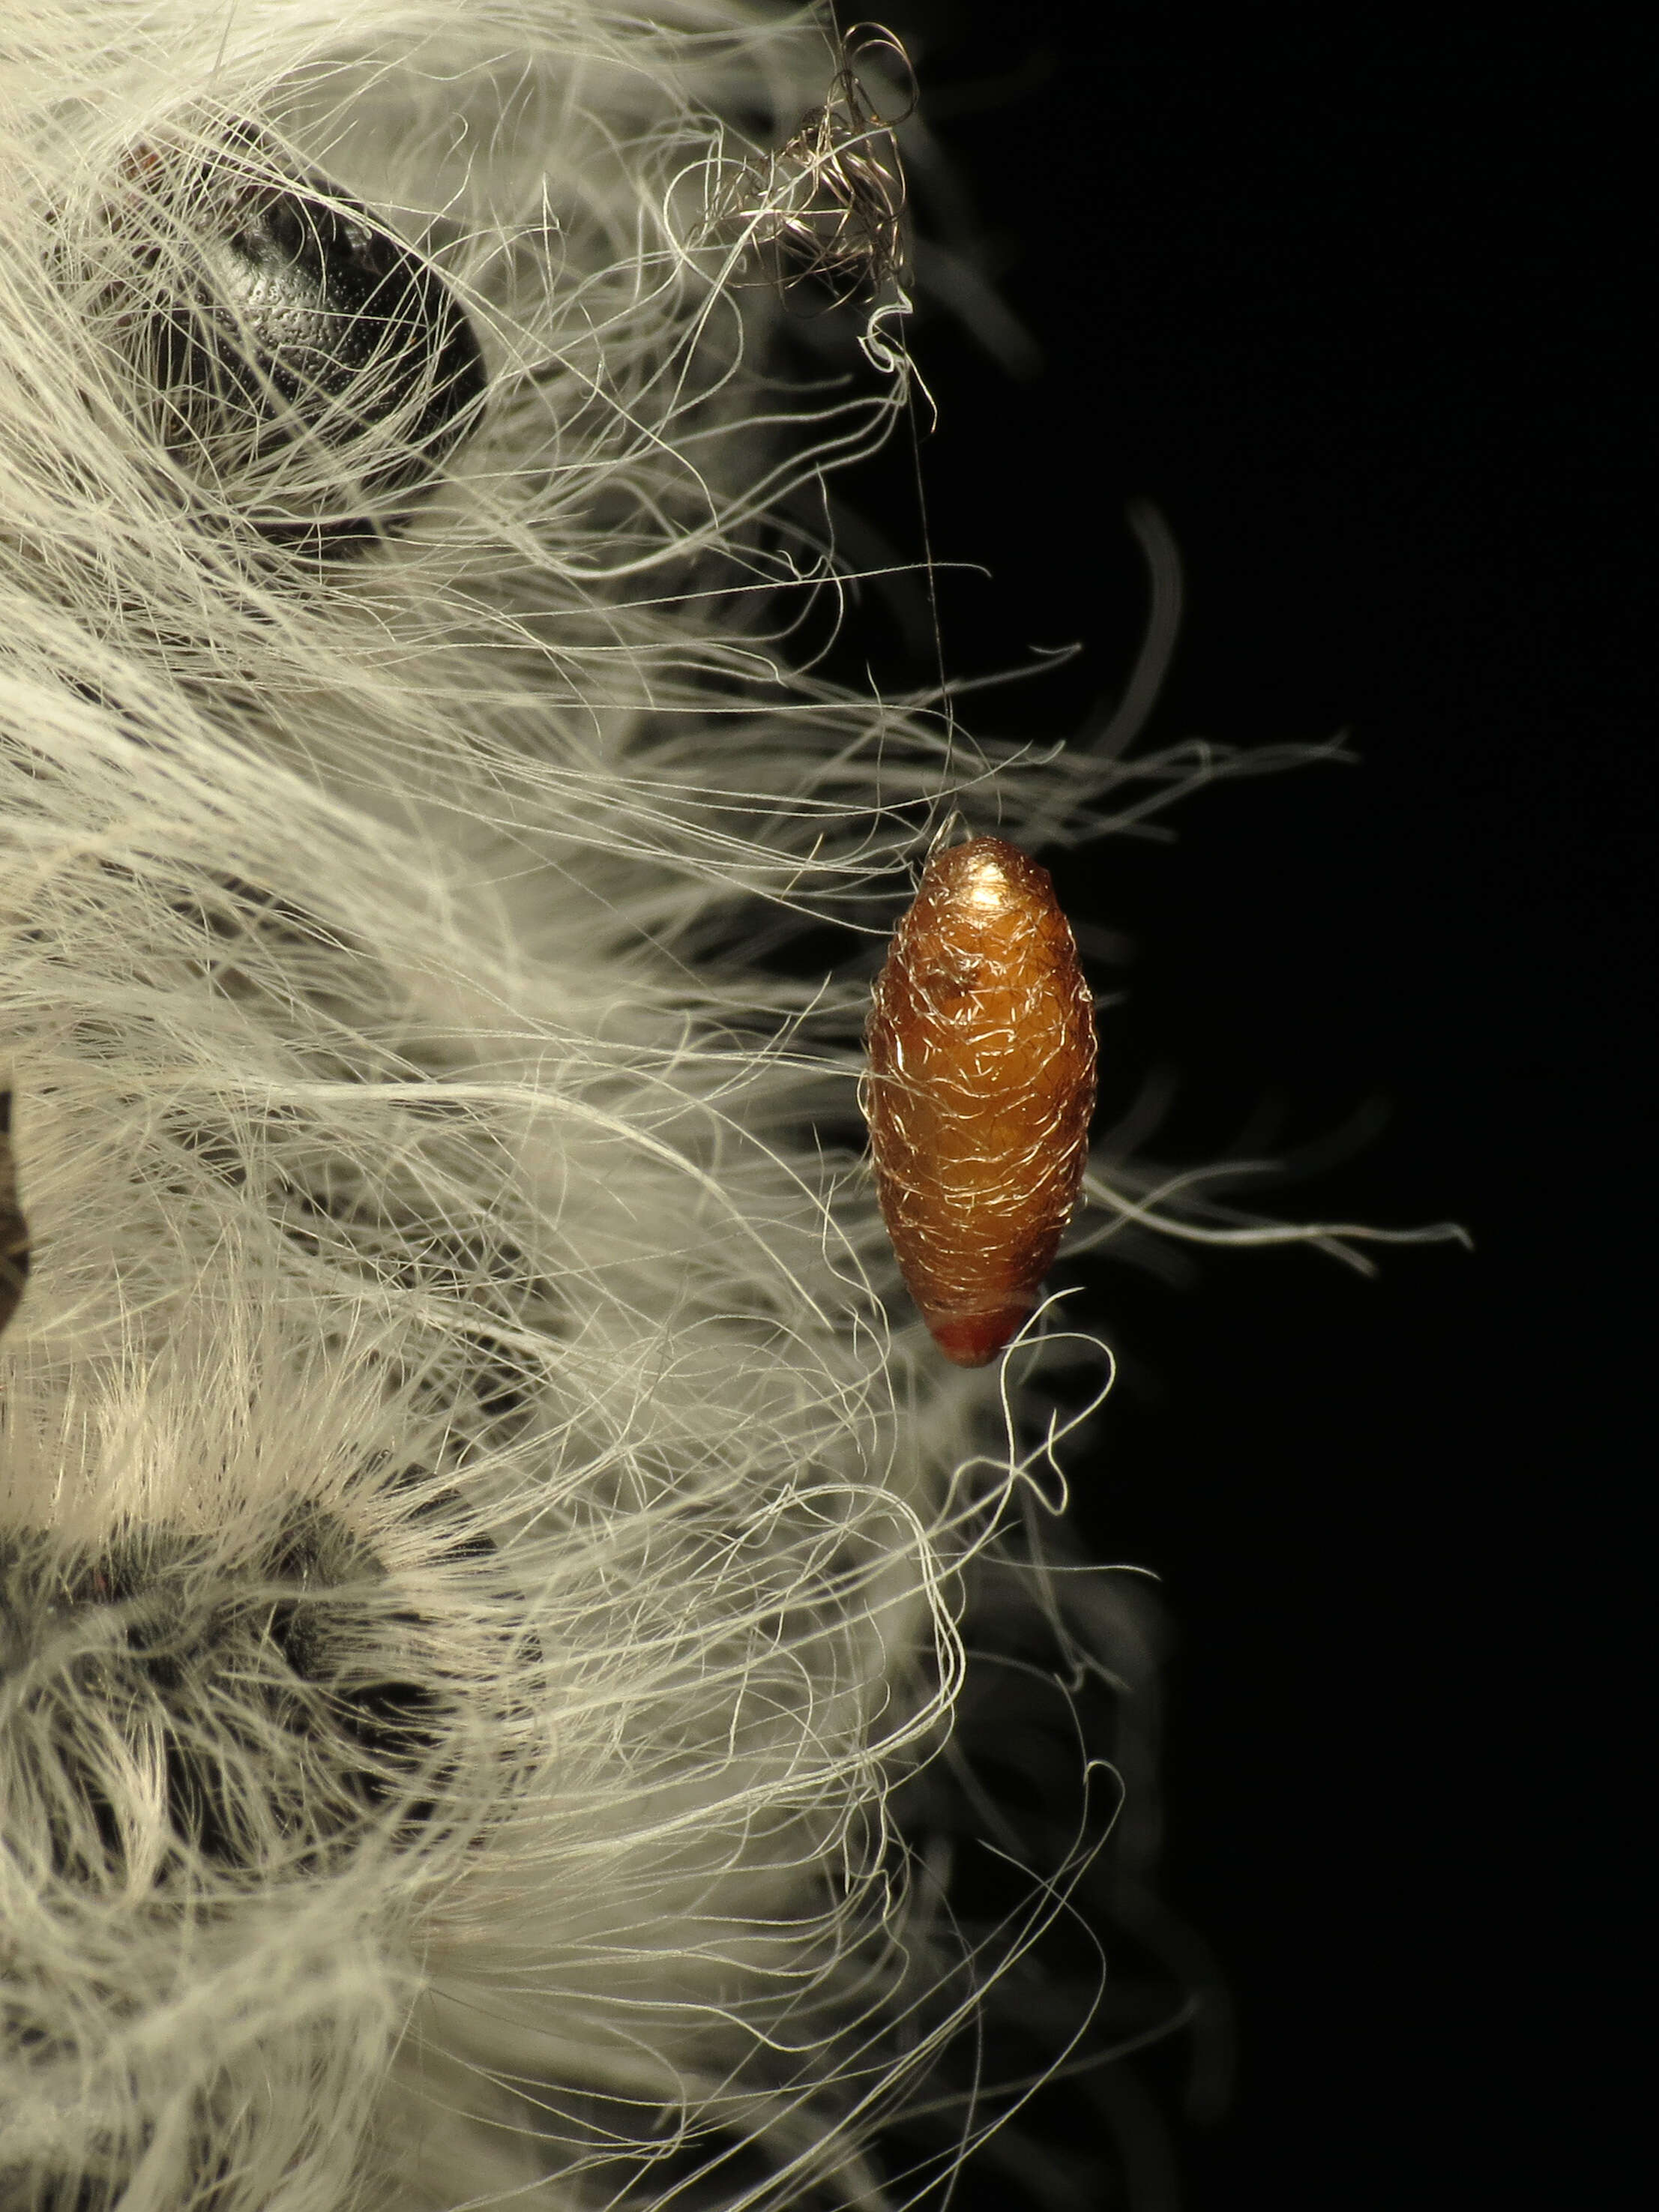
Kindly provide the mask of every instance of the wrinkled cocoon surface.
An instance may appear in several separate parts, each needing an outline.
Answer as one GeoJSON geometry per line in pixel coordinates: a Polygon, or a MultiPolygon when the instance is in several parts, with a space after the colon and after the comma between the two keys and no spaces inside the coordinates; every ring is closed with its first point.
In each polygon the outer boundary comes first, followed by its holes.
{"type": "Polygon", "coordinates": [[[1048,872],[1006,841],[984,836],[933,854],[878,979],[867,1033],[870,1070],[865,1097],[882,1209],[907,1285],[938,1344],[958,1364],[980,1365],[993,1358],[1028,1316],[1078,1198],[1095,1097],[1096,1042],[1092,1000],[1048,872]]]}
{"type": "MultiPolygon", "coordinates": [[[[945,1368],[905,1306],[866,1167],[856,1108],[867,946],[889,927],[942,805],[1073,842],[1188,781],[1194,764],[983,747],[968,792],[933,718],[789,669],[805,594],[832,571],[822,474],[879,441],[905,397],[891,350],[800,358],[835,333],[801,323],[780,357],[781,305],[746,252],[781,146],[834,74],[819,26],[724,0],[678,0],[647,15],[585,0],[8,0],[0,84],[0,1056],[33,1272],[0,1345],[0,2203],[242,2212],[680,2203],[898,2202],[874,2144],[907,2097],[932,2112],[947,2156],[976,2126],[973,2099],[928,2106],[930,2052],[971,2017],[985,1980],[896,1830],[891,1793],[951,1727],[977,1559],[1026,1466],[990,1385],[945,1368]],[[211,173],[233,142],[325,180],[439,268],[477,331],[488,385],[466,437],[425,446],[421,499],[400,511],[424,394],[402,377],[355,455],[303,419],[286,442],[169,437],[133,317],[216,265],[212,192],[157,212],[150,177],[211,173]],[[799,982],[759,957],[804,923],[842,931],[842,968],[799,982]],[[270,518],[328,514],[362,540],[347,561],[270,518]]],[[[1040,1613],[1013,1566],[1001,1602],[1040,1613]]]]}

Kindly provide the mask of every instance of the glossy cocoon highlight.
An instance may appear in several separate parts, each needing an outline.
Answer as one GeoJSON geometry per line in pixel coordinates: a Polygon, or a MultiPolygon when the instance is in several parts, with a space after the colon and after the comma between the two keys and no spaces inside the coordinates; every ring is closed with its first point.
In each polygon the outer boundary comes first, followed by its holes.
{"type": "Polygon", "coordinates": [[[900,922],[876,987],[866,1036],[870,1065],[863,1095],[882,1211],[905,1282],[941,1349],[959,1365],[985,1365],[1008,1342],[1030,1311],[1079,1194],[1095,1096],[1097,1047],[1091,998],[1048,872],[1008,842],[984,836],[934,854],[915,901],[900,922]]]}

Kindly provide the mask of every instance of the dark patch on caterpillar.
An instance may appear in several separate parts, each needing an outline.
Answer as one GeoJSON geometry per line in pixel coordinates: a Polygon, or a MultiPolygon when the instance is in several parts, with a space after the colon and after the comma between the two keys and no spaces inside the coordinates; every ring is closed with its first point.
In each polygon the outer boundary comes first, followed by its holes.
{"type": "Polygon", "coordinates": [[[313,171],[299,173],[259,131],[241,125],[215,159],[147,144],[134,150],[106,213],[109,246],[125,249],[102,294],[122,351],[137,373],[140,403],[173,463],[199,488],[204,511],[244,518],[267,544],[325,557],[351,554],[405,525],[478,411],[488,380],[478,339],[456,294],[428,258],[394,238],[366,209],[313,171]]]}
{"type": "Polygon", "coordinates": [[[28,1229],[19,1202],[12,1146],[12,1091],[0,1088],[0,1334],[11,1321],[22,1296],[31,1265],[31,1243],[28,1229]]]}
{"type": "Polygon", "coordinates": [[[273,1860],[294,1877],[320,1869],[376,1814],[390,1808],[404,1842],[436,1817],[445,1769],[442,1698],[425,1683],[400,1675],[385,1644],[398,1630],[419,1631],[416,1613],[373,1602],[386,1571],[335,1515],[306,1506],[288,1516],[261,1557],[233,1574],[210,1565],[207,1539],[167,1527],[148,1528],[94,1551],[67,1549],[37,1530],[0,1540],[0,1679],[13,1678],[11,1770],[21,1783],[10,1814],[15,1841],[31,1826],[58,1877],[100,1888],[122,1886],[136,1846],[103,1778],[112,1758],[154,1770],[168,1836],[155,1874],[162,1892],[204,1872],[270,1879],[273,1860]]]}

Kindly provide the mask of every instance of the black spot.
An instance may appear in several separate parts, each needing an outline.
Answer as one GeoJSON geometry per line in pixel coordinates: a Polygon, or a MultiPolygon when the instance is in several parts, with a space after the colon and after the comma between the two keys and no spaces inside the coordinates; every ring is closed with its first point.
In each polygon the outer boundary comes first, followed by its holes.
{"type": "Polygon", "coordinates": [[[218,503],[240,511],[267,541],[328,556],[351,553],[406,522],[448,453],[476,418],[487,380],[477,335],[454,293],[428,260],[387,234],[364,209],[316,174],[284,178],[276,153],[252,132],[240,135],[216,165],[183,175],[157,155],[133,164],[134,188],[158,201],[140,230],[155,237],[140,312],[122,316],[168,451],[218,503]]]}

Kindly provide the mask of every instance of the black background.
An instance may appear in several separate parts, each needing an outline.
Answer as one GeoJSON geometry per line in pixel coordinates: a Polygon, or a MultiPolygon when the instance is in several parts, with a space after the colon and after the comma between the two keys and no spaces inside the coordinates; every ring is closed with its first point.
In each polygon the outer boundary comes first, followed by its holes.
{"type": "MultiPolygon", "coordinates": [[[[1125,1376],[1079,1487],[1093,1545],[1158,1571],[1172,1627],[1164,1893],[1212,1948],[1237,2014],[1237,2081],[1220,2116],[1184,2113],[1175,2075],[1164,2086],[1188,2206],[1627,2202],[1626,2125],[1637,2109],[1634,1867],[1647,1755],[1631,1680],[1645,1591],[1635,1517],[1654,1460],[1632,1355],[1651,1300],[1651,1155],[1634,1127],[1647,960],[1638,846],[1651,808],[1650,730],[1636,718],[1638,629],[1651,629],[1651,445],[1637,397],[1635,319],[1647,261],[1626,243],[1652,81],[1640,54],[1584,43],[1589,17],[1528,27],[1470,9],[1420,24],[1395,11],[916,1],[886,11],[919,62],[927,124],[955,172],[954,198],[915,179],[921,228],[987,270],[1040,358],[1014,374],[926,301],[913,339],[942,419],[922,453],[934,555],[991,568],[941,585],[947,663],[970,674],[1078,640],[1080,659],[979,710],[979,725],[1052,738],[1078,730],[1123,681],[1146,610],[1127,502],[1156,501],[1180,543],[1188,584],[1182,647],[1148,740],[1317,741],[1346,729],[1360,762],[1212,788],[1180,807],[1172,844],[1104,843],[1060,871],[1070,904],[1136,948],[1103,1036],[1116,1081],[1170,1070],[1176,1090],[1154,1150],[1182,1163],[1230,1151],[1253,1122],[1292,1158],[1371,1112],[1384,1126],[1266,1206],[1396,1226],[1456,1217],[1475,1247],[1382,1249],[1370,1283],[1308,1251],[1207,1255],[1186,1289],[1113,1270],[1098,1291],[1125,1376]]],[[[907,458],[864,494],[904,539],[907,458]]]]}

